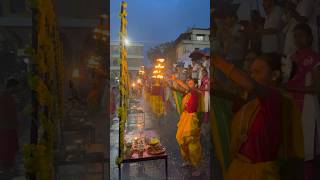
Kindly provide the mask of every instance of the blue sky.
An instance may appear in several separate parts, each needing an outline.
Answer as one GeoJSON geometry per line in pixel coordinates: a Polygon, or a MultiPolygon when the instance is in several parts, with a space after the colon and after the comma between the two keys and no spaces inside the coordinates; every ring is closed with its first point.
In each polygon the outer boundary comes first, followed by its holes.
{"type": "MultiPolygon", "coordinates": [[[[149,48],[161,43],[174,40],[182,33],[186,31],[188,27],[208,28],[210,23],[210,0],[127,0],[128,5],[127,10],[128,14],[127,18],[128,22],[127,28],[128,32],[128,38],[130,41],[143,42],[145,47],[144,49],[145,63],[149,62],[146,56],[146,53],[149,48]]],[[[120,19],[119,16],[121,0],[110,0],[110,21],[111,25],[110,26],[111,40],[119,40],[120,19]]]]}

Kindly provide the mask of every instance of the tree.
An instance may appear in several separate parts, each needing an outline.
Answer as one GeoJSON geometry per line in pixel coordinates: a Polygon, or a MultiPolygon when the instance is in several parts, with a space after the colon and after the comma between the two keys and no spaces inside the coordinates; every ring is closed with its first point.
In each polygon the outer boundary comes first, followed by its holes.
{"type": "Polygon", "coordinates": [[[172,41],[168,42],[162,43],[156,46],[149,49],[147,53],[147,55],[149,59],[153,64],[157,58],[165,58],[168,63],[166,64],[171,65],[175,62],[175,45],[174,41],[172,41]]]}

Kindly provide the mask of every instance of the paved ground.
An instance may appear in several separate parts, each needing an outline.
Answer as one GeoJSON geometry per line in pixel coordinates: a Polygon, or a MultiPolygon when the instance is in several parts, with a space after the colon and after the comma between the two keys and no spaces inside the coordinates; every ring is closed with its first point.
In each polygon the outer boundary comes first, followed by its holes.
{"type": "MultiPolygon", "coordinates": [[[[210,157],[207,153],[204,157],[203,166],[204,174],[200,177],[191,177],[192,169],[184,168],[181,167],[182,161],[177,143],[176,144],[175,134],[177,129],[176,125],[179,119],[179,117],[174,108],[169,108],[166,115],[160,119],[156,118],[149,110],[148,103],[144,103],[146,114],[146,130],[154,130],[159,134],[161,142],[167,149],[168,156],[169,176],[169,180],[190,180],[194,179],[201,180],[207,180],[212,179],[219,180],[216,166],[209,164],[210,157]],[[210,178],[210,173],[211,171],[212,178],[210,178]]],[[[154,161],[131,164],[123,167],[123,180],[158,180],[165,179],[165,165],[163,160],[154,161]]],[[[59,177],[63,180],[101,180],[101,168],[100,164],[81,165],[73,164],[75,165],[64,166],[59,168],[59,177]]],[[[108,179],[109,171],[110,169],[110,180],[118,180],[118,168],[115,163],[115,160],[118,154],[118,119],[114,118],[111,123],[110,136],[110,167],[105,167],[105,179],[108,179]]],[[[103,135],[105,124],[100,124],[108,117],[100,117],[93,120],[96,130],[96,143],[105,143],[101,137],[106,137],[103,135]]],[[[69,135],[63,138],[68,144],[72,144],[75,140],[81,138],[76,135],[69,135]]],[[[14,172],[16,179],[25,179],[24,177],[22,161],[22,157],[20,157],[21,166],[18,174],[14,172]]]]}
{"type": "MultiPolygon", "coordinates": [[[[166,147],[168,155],[169,177],[170,180],[190,180],[195,179],[200,180],[207,180],[212,179],[219,180],[218,174],[217,174],[213,164],[210,165],[209,162],[210,157],[208,153],[205,153],[202,168],[204,170],[204,174],[200,177],[191,177],[192,169],[186,168],[181,167],[182,162],[183,163],[176,140],[175,135],[177,129],[176,125],[179,119],[179,117],[174,108],[169,108],[167,115],[160,119],[157,118],[151,113],[147,103],[144,103],[144,108],[146,112],[146,130],[150,129],[155,130],[159,134],[160,138],[162,144],[166,147]],[[210,171],[212,176],[210,177],[210,171]]],[[[124,166],[122,172],[123,172],[122,176],[124,180],[156,180],[165,179],[165,166],[164,161],[158,160],[160,161],[152,161],[148,162],[136,163],[124,166]]],[[[111,142],[110,156],[111,160],[110,170],[111,174],[111,180],[118,180],[118,168],[115,163],[115,159],[118,154],[118,120],[119,119],[115,118],[112,123],[110,134],[111,142]]]]}

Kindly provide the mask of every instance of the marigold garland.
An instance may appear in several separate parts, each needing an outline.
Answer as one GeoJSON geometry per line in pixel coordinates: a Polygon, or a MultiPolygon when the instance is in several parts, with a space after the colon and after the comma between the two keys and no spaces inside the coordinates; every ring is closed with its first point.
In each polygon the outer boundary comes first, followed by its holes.
{"type": "Polygon", "coordinates": [[[127,5],[127,3],[123,1],[121,5],[122,7],[122,11],[120,14],[121,21],[120,38],[122,42],[120,42],[120,63],[121,67],[120,80],[120,88],[119,88],[121,96],[121,102],[120,107],[118,110],[118,116],[120,120],[119,123],[119,145],[120,155],[119,153],[117,160],[116,158],[116,162],[119,166],[123,160],[124,156],[124,137],[125,125],[127,118],[128,99],[129,93],[129,84],[128,69],[127,60],[126,62],[127,54],[126,49],[124,45],[124,40],[127,35],[126,27],[127,23],[126,17],[127,15],[126,9],[127,5]]]}
{"type": "Polygon", "coordinates": [[[32,108],[38,108],[38,113],[36,119],[38,119],[40,126],[38,130],[38,144],[26,144],[24,147],[24,159],[26,172],[29,173],[36,174],[37,179],[42,180],[53,179],[54,144],[56,140],[57,122],[62,118],[63,112],[63,89],[64,75],[62,42],[61,44],[59,33],[56,27],[56,19],[53,5],[51,0],[28,0],[28,3],[31,8],[36,9],[38,13],[37,42],[38,46],[36,51],[30,47],[25,50],[31,59],[31,63],[35,65],[36,71],[28,74],[28,82],[30,89],[36,93],[36,99],[38,103],[38,107],[25,108],[27,113],[33,112],[32,108]]]}

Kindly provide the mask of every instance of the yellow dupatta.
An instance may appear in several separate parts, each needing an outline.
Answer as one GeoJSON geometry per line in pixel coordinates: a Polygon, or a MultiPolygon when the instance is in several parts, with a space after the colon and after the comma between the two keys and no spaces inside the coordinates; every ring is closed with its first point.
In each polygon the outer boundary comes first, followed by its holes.
{"type": "MultiPolygon", "coordinates": [[[[279,167],[276,162],[267,162],[252,164],[249,159],[238,154],[239,149],[243,141],[243,134],[247,134],[247,132],[256,114],[259,110],[260,106],[258,99],[254,99],[244,106],[235,116],[232,123],[231,128],[231,138],[230,153],[232,161],[227,171],[225,178],[227,180],[237,179],[240,180],[276,180],[280,179],[279,167]]],[[[298,108],[294,102],[290,97],[282,93],[282,144],[279,151],[279,158],[286,160],[297,158],[303,159],[304,154],[303,151],[303,137],[299,112],[298,108]]],[[[290,167],[288,168],[282,168],[287,172],[283,172],[284,176],[289,173],[294,174],[292,170],[296,167],[290,167]]]]}
{"type": "Polygon", "coordinates": [[[278,170],[278,168],[275,162],[251,163],[251,161],[246,157],[238,153],[241,145],[245,142],[248,131],[252,123],[260,109],[260,101],[256,98],[245,105],[235,116],[231,125],[231,139],[230,152],[231,162],[225,175],[225,180],[235,180],[233,179],[242,180],[280,180],[280,176],[278,170]]]}

